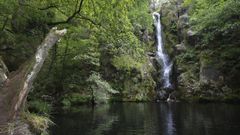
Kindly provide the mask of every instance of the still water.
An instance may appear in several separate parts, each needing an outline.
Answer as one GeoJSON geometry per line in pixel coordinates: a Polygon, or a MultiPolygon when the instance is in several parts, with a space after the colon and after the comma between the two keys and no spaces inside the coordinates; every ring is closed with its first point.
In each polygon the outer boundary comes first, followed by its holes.
{"type": "Polygon", "coordinates": [[[186,103],[113,103],[108,105],[100,105],[93,108],[90,106],[82,106],[77,109],[71,111],[65,112],[64,111],[56,115],[53,121],[57,124],[51,128],[51,135],[240,135],[240,105],[220,104],[208,104],[186,103]]]}

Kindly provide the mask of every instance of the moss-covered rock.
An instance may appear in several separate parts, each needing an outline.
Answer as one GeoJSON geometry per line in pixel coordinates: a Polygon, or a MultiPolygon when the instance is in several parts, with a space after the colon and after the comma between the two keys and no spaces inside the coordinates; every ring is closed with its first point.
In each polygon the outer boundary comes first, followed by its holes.
{"type": "MultiPolygon", "coordinates": [[[[189,10],[184,5],[180,5],[182,1],[176,0],[169,0],[167,3],[163,4],[161,9],[162,17],[162,23],[164,27],[164,40],[167,46],[171,48],[173,44],[175,49],[172,53],[168,47],[167,50],[171,55],[174,59],[175,68],[174,73],[174,78],[176,78],[177,88],[181,95],[180,98],[188,100],[200,101],[204,102],[209,101],[236,101],[239,96],[239,91],[240,83],[238,78],[240,74],[239,69],[240,65],[239,58],[240,51],[239,50],[239,42],[236,41],[239,39],[234,39],[230,42],[231,44],[226,43],[224,38],[212,37],[213,40],[207,44],[203,44],[202,40],[203,40],[209,36],[208,34],[201,34],[192,30],[192,25],[199,25],[190,23],[192,13],[189,16],[189,10]]],[[[195,7],[190,7],[191,8],[197,8],[195,7]]],[[[192,12],[195,11],[191,9],[192,12]]]]}
{"type": "Polygon", "coordinates": [[[155,82],[152,77],[153,72],[155,72],[155,70],[152,64],[145,54],[144,55],[137,59],[132,56],[128,55],[113,56],[113,55],[109,49],[103,49],[101,55],[101,69],[103,77],[112,87],[114,89],[120,92],[120,94],[118,95],[114,95],[112,96],[112,100],[124,101],[146,101],[153,100],[155,95],[155,82]]]}
{"type": "Polygon", "coordinates": [[[154,90],[156,86],[155,82],[152,77],[153,68],[151,63],[146,63],[148,64],[144,64],[141,68],[139,73],[139,70],[138,73],[132,78],[128,77],[130,76],[125,76],[125,78],[123,82],[124,89],[122,91],[123,97],[123,101],[150,101],[154,99],[155,99],[155,92],[154,90]]]}

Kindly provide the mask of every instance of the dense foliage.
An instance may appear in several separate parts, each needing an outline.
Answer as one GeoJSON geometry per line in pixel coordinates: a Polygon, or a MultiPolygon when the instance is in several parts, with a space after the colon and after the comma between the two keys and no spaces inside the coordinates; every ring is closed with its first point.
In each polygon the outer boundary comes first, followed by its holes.
{"type": "Polygon", "coordinates": [[[44,38],[51,28],[55,27],[68,29],[67,35],[51,50],[50,55],[46,60],[44,65],[28,97],[27,109],[33,114],[26,113],[24,118],[34,132],[45,134],[50,122],[48,118],[56,104],[66,108],[86,103],[103,103],[111,99],[113,95],[119,100],[126,98],[129,100],[148,100],[147,96],[148,90],[145,90],[146,87],[153,91],[153,83],[149,76],[144,79],[142,75],[147,69],[142,67],[147,64],[146,51],[152,50],[149,40],[149,34],[152,30],[152,19],[149,10],[149,0],[45,0],[0,0],[0,54],[1,58],[6,64],[10,72],[21,70],[21,67],[25,67],[31,59],[44,38]],[[142,84],[131,87],[138,81],[142,84]],[[127,97],[131,93],[131,99],[127,97]]]}
{"type": "Polygon", "coordinates": [[[92,91],[100,87],[112,89],[110,83],[115,90],[121,90],[124,84],[118,82],[119,78],[115,74],[115,78],[108,77],[105,71],[106,65],[110,65],[109,70],[116,70],[121,71],[124,77],[130,78],[132,70],[136,69],[140,75],[142,67],[146,60],[145,52],[151,48],[148,38],[148,32],[152,32],[152,19],[149,11],[149,2],[146,0],[126,0],[118,1],[114,0],[106,1],[82,0],[67,0],[63,1],[53,0],[46,1],[38,0],[25,0],[13,1],[1,1],[0,5],[5,8],[8,6],[12,7],[3,10],[0,23],[2,27],[1,36],[1,46],[4,50],[1,53],[7,65],[11,71],[18,69],[23,62],[33,55],[37,47],[51,27],[55,26],[68,29],[68,33],[52,50],[49,57],[46,61],[40,74],[29,97],[29,110],[40,113],[49,113],[51,109],[50,103],[59,104],[64,106],[77,105],[82,103],[91,102],[93,96],[92,91]]]}
{"type": "Polygon", "coordinates": [[[152,101],[162,94],[167,98],[170,91],[172,97],[186,99],[230,101],[240,101],[240,84],[239,80],[240,72],[240,37],[240,0],[235,0],[0,0],[0,60],[1,64],[0,71],[5,68],[5,63],[11,75],[30,65],[26,63],[32,63],[31,59],[49,30],[55,27],[59,29],[66,28],[68,32],[57,44],[52,50],[35,82],[29,95],[25,113],[23,117],[29,124],[33,131],[44,135],[50,123],[49,117],[55,107],[60,106],[64,109],[84,104],[106,103],[108,101],[152,101]],[[161,90],[161,66],[156,60],[155,55],[153,23],[151,14],[154,10],[160,10],[164,45],[166,51],[173,62],[173,67],[171,79],[174,90],[161,90]]]}
{"type": "Polygon", "coordinates": [[[204,42],[207,43],[220,38],[224,38],[224,39],[220,41],[227,43],[231,42],[235,42],[238,37],[240,29],[240,14],[239,10],[240,6],[240,1],[236,0],[186,0],[184,4],[184,6],[190,6],[191,22],[193,25],[194,29],[202,34],[204,34],[204,42]]]}

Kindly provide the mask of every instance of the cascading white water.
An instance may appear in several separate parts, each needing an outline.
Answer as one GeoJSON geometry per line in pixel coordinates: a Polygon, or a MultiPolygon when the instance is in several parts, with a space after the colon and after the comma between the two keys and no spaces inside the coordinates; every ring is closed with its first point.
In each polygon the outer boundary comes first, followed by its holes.
{"type": "Polygon", "coordinates": [[[169,61],[169,57],[168,56],[164,51],[164,45],[162,41],[162,36],[161,31],[162,31],[161,27],[160,14],[156,12],[154,12],[153,15],[154,22],[156,29],[157,45],[157,56],[158,60],[162,65],[163,75],[162,73],[163,80],[163,84],[164,82],[163,87],[166,88],[171,88],[172,85],[170,81],[170,75],[172,67],[172,62],[169,61]]]}

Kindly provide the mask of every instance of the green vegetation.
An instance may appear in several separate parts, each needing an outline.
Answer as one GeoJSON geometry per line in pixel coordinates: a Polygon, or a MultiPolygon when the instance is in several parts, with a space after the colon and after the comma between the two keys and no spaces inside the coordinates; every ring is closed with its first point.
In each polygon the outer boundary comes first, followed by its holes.
{"type": "Polygon", "coordinates": [[[203,35],[203,42],[206,43],[216,42],[216,40],[223,38],[220,42],[221,43],[232,43],[236,42],[236,38],[238,37],[240,28],[240,22],[239,18],[240,14],[239,15],[240,2],[237,0],[186,0],[183,5],[186,6],[190,6],[191,22],[193,25],[194,30],[198,31],[199,33],[203,35]]]}
{"type": "MultiPolygon", "coordinates": [[[[46,113],[51,113],[53,105],[72,106],[92,102],[91,100],[98,100],[102,93],[106,93],[104,100],[112,99],[106,95],[122,91],[123,87],[127,91],[131,88],[125,86],[125,79],[131,81],[134,77],[141,80],[142,68],[148,62],[145,55],[147,50],[153,50],[151,44],[148,39],[148,33],[152,31],[152,18],[149,12],[149,2],[146,0],[126,0],[118,1],[114,0],[108,1],[100,1],[84,0],[62,1],[53,0],[45,1],[38,0],[20,1],[15,1],[11,0],[7,2],[2,0],[0,3],[1,10],[0,21],[1,32],[0,47],[4,49],[0,53],[10,72],[18,69],[27,59],[33,55],[41,41],[49,30],[51,28],[55,26],[68,29],[68,34],[50,51],[50,56],[46,61],[43,68],[34,85],[33,91],[30,92],[28,109],[33,112],[41,114],[46,113]],[[117,77],[119,74],[123,74],[122,78],[117,77]],[[108,70],[113,76],[108,76],[108,70]]],[[[118,97],[124,96],[121,93],[118,97]]]]}
{"type": "Polygon", "coordinates": [[[126,70],[130,70],[134,68],[140,69],[142,65],[142,63],[137,62],[133,59],[132,58],[131,56],[125,55],[123,56],[115,57],[113,60],[113,64],[116,68],[122,70],[120,69],[126,70]]]}
{"type": "Polygon", "coordinates": [[[48,127],[49,122],[46,116],[52,113],[55,106],[60,106],[66,108],[72,107],[87,103],[104,103],[110,100],[120,100],[127,99],[129,95],[126,93],[131,93],[131,101],[135,101],[150,100],[147,94],[144,95],[140,93],[153,93],[154,85],[150,75],[150,70],[146,70],[146,64],[148,64],[148,59],[146,59],[146,51],[153,50],[151,41],[149,41],[149,33],[152,32],[152,18],[149,9],[149,0],[103,0],[99,1],[93,0],[50,0],[46,1],[38,0],[0,0],[0,55],[11,73],[18,70],[36,53],[37,48],[51,28],[58,27],[58,29],[65,28],[68,30],[67,35],[63,38],[54,46],[45,62],[43,67],[34,84],[32,89],[28,95],[27,110],[31,112],[26,114],[26,119],[37,134],[45,134],[45,131],[48,127]],[[149,76],[143,76],[144,71],[149,76]],[[150,88],[145,91],[144,88],[150,88]]]}
{"type": "MultiPolygon", "coordinates": [[[[26,66],[46,35],[52,27],[66,28],[68,32],[52,49],[28,96],[26,108],[27,113],[23,116],[32,129],[39,134],[47,134],[46,130],[51,123],[49,116],[56,106],[66,109],[70,109],[83,104],[98,104],[110,101],[131,101],[138,102],[155,100],[157,96],[156,88],[161,87],[159,74],[161,69],[154,58],[154,31],[149,0],[26,0],[0,0],[0,57],[8,69],[1,67],[7,75],[13,76],[26,66]]],[[[240,32],[240,0],[185,0],[180,5],[180,0],[166,0],[161,6],[161,17],[164,45],[166,50],[174,64],[171,79],[175,87],[180,99],[202,101],[221,101],[234,102],[240,100],[240,84],[239,80],[240,72],[240,42],[239,38],[240,32]]]]}
{"type": "Polygon", "coordinates": [[[40,114],[50,114],[52,110],[52,105],[49,103],[48,102],[36,99],[31,102],[29,102],[28,107],[29,111],[30,109],[32,113],[33,112],[40,114]]]}
{"type": "Polygon", "coordinates": [[[163,38],[164,39],[167,51],[174,60],[176,68],[174,75],[178,84],[178,92],[181,96],[179,98],[187,100],[202,101],[237,101],[239,94],[239,82],[237,78],[240,74],[239,65],[240,65],[239,58],[236,54],[240,54],[239,47],[240,42],[239,38],[240,24],[239,26],[240,11],[239,13],[240,3],[238,0],[186,0],[178,6],[179,0],[170,0],[161,7],[163,31],[164,31],[163,38]]]}
{"type": "Polygon", "coordinates": [[[240,2],[236,0],[186,0],[182,5],[183,7],[188,9],[188,12],[190,16],[190,29],[195,32],[193,39],[187,39],[187,42],[195,40],[196,43],[188,45],[188,48],[184,54],[181,54],[176,57],[177,65],[183,70],[183,74],[178,78],[183,81],[181,82],[180,87],[182,91],[186,97],[197,97],[197,99],[204,101],[237,101],[239,94],[239,81],[237,81],[239,74],[238,68],[240,63],[236,54],[240,54],[239,47],[239,39],[240,21],[239,23],[240,11],[239,13],[240,2]],[[186,75],[190,75],[193,77],[192,82],[189,76],[186,75]],[[187,88],[190,90],[183,90],[187,88]],[[188,88],[190,85],[190,89],[188,88]]]}
{"type": "Polygon", "coordinates": [[[23,118],[25,122],[26,121],[30,126],[31,130],[35,133],[39,134],[40,135],[48,135],[48,129],[51,125],[55,124],[49,119],[49,117],[37,115],[33,113],[31,113],[27,112],[23,114],[23,118]]]}

